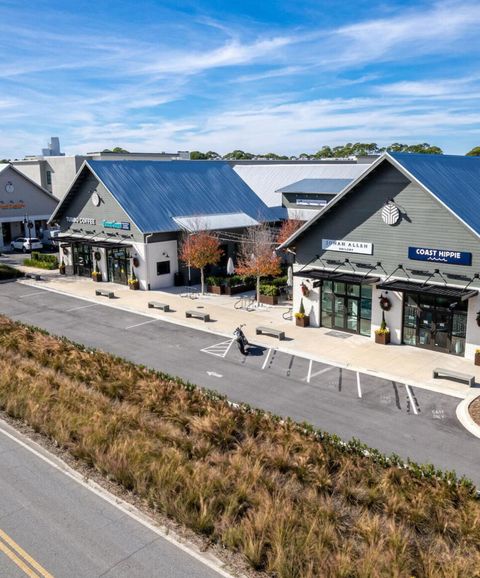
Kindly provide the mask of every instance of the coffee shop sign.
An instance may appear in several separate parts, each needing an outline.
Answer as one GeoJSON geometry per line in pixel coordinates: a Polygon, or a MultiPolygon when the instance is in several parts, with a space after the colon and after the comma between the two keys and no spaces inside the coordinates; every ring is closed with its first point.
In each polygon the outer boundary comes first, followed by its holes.
{"type": "Polygon", "coordinates": [[[92,218],[82,217],[71,217],[67,216],[66,219],[67,222],[76,224],[80,224],[95,225],[96,223],[96,219],[92,218]]]}
{"type": "Polygon", "coordinates": [[[361,254],[366,254],[373,255],[373,244],[371,243],[358,241],[338,240],[326,239],[322,239],[322,249],[325,250],[361,254]]]}

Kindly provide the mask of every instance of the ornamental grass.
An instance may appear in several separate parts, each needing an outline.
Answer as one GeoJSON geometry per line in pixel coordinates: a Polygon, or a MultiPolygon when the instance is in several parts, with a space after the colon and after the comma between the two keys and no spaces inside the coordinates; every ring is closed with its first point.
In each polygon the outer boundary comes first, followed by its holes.
{"type": "Polygon", "coordinates": [[[154,511],[166,515],[213,541],[243,555],[253,568],[279,578],[462,577],[480,577],[480,506],[472,483],[452,473],[401,461],[397,456],[385,456],[356,442],[344,443],[336,437],[246,406],[233,406],[222,396],[99,351],[94,351],[0,316],[0,407],[58,443],[78,459],[145,499],[154,511]]]}

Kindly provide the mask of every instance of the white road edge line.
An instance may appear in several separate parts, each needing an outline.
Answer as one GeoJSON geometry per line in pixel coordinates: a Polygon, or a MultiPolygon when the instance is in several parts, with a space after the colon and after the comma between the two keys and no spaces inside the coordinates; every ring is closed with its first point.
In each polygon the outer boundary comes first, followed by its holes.
{"type": "Polygon", "coordinates": [[[37,446],[43,451],[39,451],[7,431],[0,426],[0,433],[18,444],[42,460],[56,470],[62,473],[127,515],[153,532],[213,570],[225,578],[234,578],[233,575],[219,567],[219,563],[208,559],[206,556],[181,542],[173,535],[171,530],[166,531],[156,525],[144,514],[132,505],[118,497],[110,493],[100,485],[90,479],[86,479],[60,459],[55,456],[55,459],[59,461],[61,466],[42,453],[48,451],[32,440],[28,441],[37,446]]]}
{"type": "Polygon", "coordinates": [[[264,362],[261,369],[264,370],[268,362],[272,348],[269,349],[264,362]]]}
{"type": "Polygon", "coordinates": [[[360,380],[360,373],[358,372],[356,372],[357,380],[357,385],[358,397],[361,398],[362,398],[362,394],[360,380]]]}
{"type": "Polygon", "coordinates": [[[309,364],[308,371],[306,379],[307,383],[310,383],[312,369],[313,361],[311,358],[309,361],[309,364]]]}
{"type": "Polygon", "coordinates": [[[160,320],[158,319],[152,319],[150,320],[136,324],[129,326],[125,327],[126,330],[140,326],[158,321],[160,320]]]}
{"type": "Polygon", "coordinates": [[[21,298],[29,297],[42,294],[44,292],[42,291],[38,291],[33,293],[27,294],[26,294],[18,296],[18,299],[23,299],[21,298]]]}
{"type": "Polygon", "coordinates": [[[418,415],[418,413],[413,397],[411,390],[409,385],[405,384],[405,386],[410,403],[412,408],[415,415],[418,415]]]}
{"type": "Polygon", "coordinates": [[[91,307],[93,307],[100,304],[88,304],[90,305],[86,305],[75,307],[64,311],[66,312],[70,312],[74,311],[91,307]]]}

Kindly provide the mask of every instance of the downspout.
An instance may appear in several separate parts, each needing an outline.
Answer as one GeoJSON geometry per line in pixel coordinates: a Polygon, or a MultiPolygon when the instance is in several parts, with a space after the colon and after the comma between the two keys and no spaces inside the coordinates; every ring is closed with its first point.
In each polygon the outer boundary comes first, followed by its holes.
{"type": "Polygon", "coordinates": [[[145,255],[146,277],[146,286],[147,290],[150,290],[150,270],[149,266],[148,249],[148,239],[152,237],[154,233],[149,233],[151,234],[146,235],[144,241],[145,239],[145,255]]]}

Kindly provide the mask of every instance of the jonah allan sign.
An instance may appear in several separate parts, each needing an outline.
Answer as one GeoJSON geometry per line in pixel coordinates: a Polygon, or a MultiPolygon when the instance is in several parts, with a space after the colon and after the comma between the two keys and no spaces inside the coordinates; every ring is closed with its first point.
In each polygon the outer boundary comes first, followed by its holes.
{"type": "Polygon", "coordinates": [[[24,202],[12,202],[8,203],[0,203],[0,209],[24,209],[26,206],[24,202]]]}

